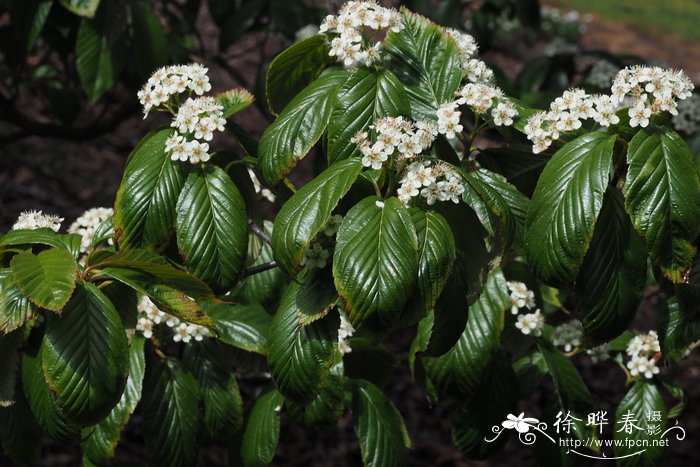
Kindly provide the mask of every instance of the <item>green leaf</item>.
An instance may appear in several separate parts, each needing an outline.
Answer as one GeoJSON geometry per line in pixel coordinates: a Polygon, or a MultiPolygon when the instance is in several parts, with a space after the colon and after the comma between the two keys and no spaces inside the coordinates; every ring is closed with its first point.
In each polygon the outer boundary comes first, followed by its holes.
{"type": "Polygon", "coordinates": [[[285,398],[274,389],[257,398],[250,413],[242,439],[241,455],[243,467],[262,467],[267,465],[273,460],[279,439],[280,427],[280,412],[285,398]]]}
{"type": "Polygon", "coordinates": [[[622,466],[656,466],[660,464],[664,451],[664,445],[654,445],[653,440],[659,441],[659,434],[663,433],[666,427],[666,408],[661,394],[653,383],[637,381],[630,389],[618,406],[615,414],[616,422],[614,452],[616,457],[631,456],[619,460],[618,464],[622,466]],[[647,428],[650,424],[659,427],[658,435],[647,434],[647,428]],[[659,412],[661,416],[659,421],[648,421],[647,417],[654,412],[659,412]],[[649,446],[638,447],[643,443],[649,446]],[[620,439],[620,445],[616,444],[620,439]],[[627,446],[628,442],[633,446],[627,446]],[[632,455],[639,452],[639,455],[632,455]]]}
{"type": "Polygon", "coordinates": [[[328,158],[330,163],[356,156],[360,154],[359,149],[351,140],[358,132],[367,131],[370,125],[380,117],[410,115],[409,101],[402,83],[392,72],[386,69],[371,69],[359,68],[351,76],[340,88],[338,92],[338,102],[332,114],[328,127],[328,158]]]}
{"type": "Polygon", "coordinates": [[[541,175],[531,202],[528,217],[525,240],[529,261],[536,275],[546,282],[556,286],[574,280],[590,243],[596,222],[611,175],[613,148],[616,136],[600,132],[594,132],[582,136],[566,144],[554,154],[541,175]]]}
{"type": "Polygon", "coordinates": [[[54,0],[30,0],[21,2],[12,2],[12,8],[10,12],[11,22],[17,42],[16,43],[16,49],[21,55],[23,60],[27,53],[31,51],[40,35],[48,17],[54,0]]]}
{"type": "Polygon", "coordinates": [[[59,442],[68,443],[76,442],[79,438],[79,429],[70,422],[66,418],[59,408],[44,377],[41,358],[38,348],[32,346],[23,353],[21,370],[23,389],[29,406],[38,424],[50,437],[59,442]]]}
{"type": "Polygon", "coordinates": [[[157,247],[166,244],[171,235],[172,229],[175,223],[175,208],[178,197],[185,181],[186,165],[171,161],[165,153],[165,141],[174,131],[170,128],[161,128],[150,133],[144,137],[128,158],[121,184],[116,196],[113,221],[119,246],[123,249],[136,248],[144,246],[157,247]]]}
{"type": "Polygon", "coordinates": [[[442,215],[433,211],[426,211],[414,208],[411,212],[411,217],[416,230],[418,241],[418,264],[417,287],[405,307],[402,318],[403,323],[412,324],[425,316],[435,305],[452,272],[452,267],[456,257],[456,251],[454,235],[450,226],[442,215]]]}
{"type": "Polygon", "coordinates": [[[68,250],[75,258],[79,258],[80,252],[81,236],[77,234],[59,234],[48,228],[41,228],[33,230],[13,230],[0,237],[0,252],[6,246],[13,246],[37,244],[47,245],[55,248],[68,250]]]}
{"type": "Polygon", "coordinates": [[[660,325],[659,336],[663,358],[673,361],[678,361],[691,344],[695,342],[700,334],[700,322],[690,320],[677,296],[660,303],[660,325]]]}
{"type": "Polygon", "coordinates": [[[469,309],[466,327],[454,347],[441,357],[422,357],[423,363],[430,378],[437,388],[443,392],[465,396],[470,395],[485,378],[500,345],[500,336],[503,329],[506,310],[511,307],[505,279],[499,269],[490,274],[481,296],[469,309]]]}
{"type": "Polygon", "coordinates": [[[593,407],[591,395],[579,372],[573,364],[570,359],[547,343],[540,341],[538,345],[539,350],[543,358],[542,362],[550,375],[554,383],[558,406],[564,411],[571,411],[572,414],[576,414],[579,418],[583,418],[592,411],[593,407]]]}
{"type": "Polygon", "coordinates": [[[363,329],[378,335],[386,334],[399,320],[401,310],[415,283],[418,270],[418,243],[416,233],[407,208],[395,197],[384,200],[371,196],[361,201],[348,211],[338,232],[333,262],[333,273],[336,287],[352,324],[355,329],[363,329]]]}
{"type": "Polygon", "coordinates": [[[98,31],[90,20],[84,19],[80,24],[76,41],[76,66],[81,83],[92,105],[108,90],[112,87],[115,81],[115,66],[113,62],[111,48],[107,36],[98,31]]]}
{"type": "Polygon", "coordinates": [[[581,319],[585,330],[586,340],[589,345],[597,345],[610,340],[626,329],[634,317],[641,300],[646,277],[646,256],[644,246],[635,231],[624,209],[622,196],[615,188],[608,188],[588,252],[581,266],[576,284],[577,294],[582,312],[581,319]]]}
{"type": "Polygon", "coordinates": [[[217,302],[210,288],[199,279],[183,271],[174,268],[163,258],[147,250],[127,250],[104,259],[101,263],[94,266],[95,275],[92,279],[103,277],[112,278],[129,286],[141,294],[148,295],[158,308],[183,320],[188,322],[205,326],[211,326],[211,319],[203,313],[196,299],[205,302],[217,302]]]}
{"type": "Polygon", "coordinates": [[[10,262],[13,280],[18,288],[36,305],[42,308],[58,312],[64,307],[70,298],[75,288],[77,265],[72,255],[67,250],[53,249],[41,251],[38,255],[26,252],[14,256],[10,262]]]}
{"type": "Polygon", "coordinates": [[[454,41],[447,36],[440,27],[417,15],[406,12],[403,15],[403,29],[398,32],[388,32],[383,48],[391,55],[391,68],[404,85],[410,100],[412,115],[414,119],[428,120],[433,121],[437,120],[436,111],[442,103],[454,100],[454,93],[458,88],[462,78],[461,62],[458,49],[454,41]]]}
{"type": "Polygon", "coordinates": [[[244,265],[247,250],[248,234],[247,216],[244,201],[239,191],[225,172],[215,165],[207,165],[201,169],[197,169],[190,174],[179,197],[176,208],[177,216],[176,227],[177,245],[191,273],[210,284],[215,290],[224,291],[233,287],[244,265]]]}
{"type": "Polygon", "coordinates": [[[636,230],[645,241],[647,249],[655,263],[661,267],[664,275],[674,283],[682,283],[684,275],[691,265],[697,248],[690,243],[700,232],[700,184],[698,172],[693,166],[693,159],[690,149],[677,133],[669,129],[650,126],[639,131],[630,141],[627,154],[628,169],[623,190],[625,197],[625,206],[636,230]]]}
{"type": "Polygon", "coordinates": [[[510,363],[510,359],[501,351],[493,361],[493,366],[488,377],[484,381],[474,392],[474,396],[466,403],[462,404],[452,415],[452,439],[455,446],[466,457],[472,459],[484,459],[494,454],[502,449],[508,439],[509,432],[504,433],[494,442],[486,442],[484,438],[491,439],[494,435],[491,427],[500,425],[505,414],[516,413],[518,397],[516,376],[510,363]]]}
{"type": "Polygon", "coordinates": [[[15,285],[9,268],[0,269],[0,339],[3,334],[7,334],[19,328],[29,321],[37,315],[37,310],[31,302],[15,285]]]}
{"type": "Polygon", "coordinates": [[[310,83],[317,78],[326,67],[335,62],[334,57],[329,56],[330,47],[327,38],[323,35],[315,35],[292,45],[276,56],[269,65],[266,76],[265,87],[265,92],[270,111],[275,115],[279,114],[296,95],[310,83]]]}
{"type": "Polygon", "coordinates": [[[267,355],[267,338],[272,321],[272,317],[258,304],[240,305],[216,304],[214,305],[204,305],[205,312],[212,320],[220,339],[226,343],[246,351],[258,353],[263,355],[267,355]]]}
{"type": "Polygon", "coordinates": [[[337,101],[337,93],[339,88],[348,78],[348,72],[337,70],[326,73],[310,84],[287,105],[276,120],[266,129],[261,138],[258,151],[259,163],[262,179],[267,185],[275,185],[285,178],[294,167],[298,160],[302,159],[319,139],[325,130],[337,101]]]}
{"type": "Polygon", "coordinates": [[[133,33],[133,43],[131,60],[135,67],[137,75],[142,81],[147,80],[152,73],[158,68],[166,65],[168,58],[167,38],[164,28],[155,12],[152,4],[145,2],[130,2],[133,33]]]}
{"type": "MultiPolygon", "coordinates": [[[[307,325],[303,325],[300,319],[303,313],[315,314],[316,310],[303,309],[304,302],[300,302],[300,298],[308,303],[308,298],[299,293],[303,288],[295,282],[291,282],[288,286],[283,296],[278,310],[273,319],[268,338],[269,343],[268,362],[273,381],[278,391],[288,399],[303,405],[309,403],[316,395],[330,373],[330,369],[336,349],[339,320],[335,313],[307,325]]],[[[312,289],[307,291],[313,293],[312,289]]]]}
{"type": "Polygon", "coordinates": [[[238,113],[251,105],[254,100],[254,96],[246,90],[242,88],[233,88],[218,94],[215,97],[217,103],[223,106],[223,118],[228,118],[238,113]]]}
{"type": "Polygon", "coordinates": [[[370,382],[361,380],[353,382],[353,390],[352,409],[355,432],[360,442],[363,464],[368,467],[385,467],[406,465],[408,451],[411,447],[411,442],[402,417],[398,411],[382,391],[370,382]]]}
{"type": "Polygon", "coordinates": [[[320,432],[326,431],[332,428],[343,413],[345,406],[345,379],[341,376],[331,374],[312,401],[305,405],[299,405],[290,401],[286,401],[286,407],[291,417],[305,428],[320,432]]]}
{"type": "Polygon", "coordinates": [[[193,375],[186,371],[177,359],[161,359],[151,355],[147,361],[142,400],[144,432],[144,436],[152,465],[166,467],[191,466],[197,463],[201,424],[200,399],[200,391],[196,380],[193,375]]]}
{"type": "Polygon", "coordinates": [[[272,246],[275,258],[279,265],[288,272],[294,274],[298,268],[304,253],[309,244],[324,227],[331,217],[333,211],[342,197],[346,194],[356,179],[362,168],[360,161],[356,159],[352,159],[334,164],[313,180],[305,185],[292,196],[283,206],[276,218],[272,236],[272,246]]]}
{"type": "Polygon", "coordinates": [[[14,465],[35,465],[40,454],[42,441],[42,430],[37,424],[28,406],[20,386],[17,389],[16,402],[8,407],[0,407],[0,441],[3,453],[10,457],[14,465]]]}
{"type": "Polygon", "coordinates": [[[66,306],[61,317],[50,315],[47,321],[46,331],[41,349],[43,370],[48,386],[55,395],[57,405],[70,419],[83,424],[95,423],[107,415],[118,402],[122,394],[128,375],[128,345],[126,335],[117,311],[104,294],[92,284],[80,282],[71,301],[66,306]]]}
{"type": "Polygon", "coordinates": [[[228,363],[222,355],[221,343],[208,339],[202,342],[194,342],[186,346],[183,358],[183,363],[193,374],[199,383],[204,410],[204,426],[209,437],[226,440],[241,428],[243,421],[243,413],[242,400],[234,374],[228,363]]]}
{"type": "Polygon", "coordinates": [[[66,9],[75,14],[80,16],[89,17],[93,17],[100,3],[100,0],[60,0],[60,2],[66,9]]]}
{"type": "Polygon", "coordinates": [[[6,335],[0,335],[0,409],[6,407],[13,405],[15,402],[15,393],[16,381],[19,359],[19,348],[23,340],[23,333],[20,331],[6,335]]]}
{"type": "Polygon", "coordinates": [[[116,447],[123,431],[132,415],[141,397],[145,366],[144,346],[145,342],[143,338],[135,336],[129,348],[129,362],[127,383],[118,404],[114,407],[107,417],[101,420],[94,426],[83,430],[83,440],[82,444],[83,456],[93,463],[98,465],[109,464],[114,455],[116,447]]]}

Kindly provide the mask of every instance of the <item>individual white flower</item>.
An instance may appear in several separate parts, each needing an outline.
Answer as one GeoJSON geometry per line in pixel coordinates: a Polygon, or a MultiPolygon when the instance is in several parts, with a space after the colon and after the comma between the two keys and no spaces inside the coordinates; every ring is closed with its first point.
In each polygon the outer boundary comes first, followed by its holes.
{"type": "Polygon", "coordinates": [[[610,351],[610,347],[608,343],[604,343],[586,350],[586,353],[590,356],[593,363],[597,363],[606,360],[610,358],[609,351],[610,351]]]}
{"type": "Polygon", "coordinates": [[[552,334],[552,343],[556,346],[564,347],[563,348],[565,352],[569,352],[573,349],[581,345],[583,337],[583,328],[582,323],[578,320],[575,319],[571,321],[560,325],[555,328],[552,334]]]}
{"type": "Polygon", "coordinates": [[[506,284],[510,292],[511,310],[511,314],[517,314],[521,308],[525,308],[531,309],[535,307],[535,296],[533,291],[529,290],[525,283],[517,281],[507,281],[506,284]]]}
{"type": "Polygon", "coordinates": [[[656,361],[653,359],[638,355],[635,355],[626,365],[630,372],[631,376],[643,375],[646,379],[651,379],[654,374],[659,374],[659,369],[656,365],[656,361]]]}
{"type": "Polygon", "coordinates": [[[515,327],[519,329],[524,335],[540,336],[545,323],[545,319],[539,309],[532,313],[518,315],[515,327]]]}
{"type": "Polygon", "coordinates": [[[204,337],[208,336],[209,334],[209,330],[207,327],[199,325],[192,325],[192,329],[190,332],[190,334],[195,341],[202,341],[204,337]]]}
{"type": "Polygon", "coordinates": [[[629,124],[632,128],[639,126],[643,128],[648,126],[652,113],[651,108],[647,106],[643,100],[640,100],[636,105],[628,110],[628,114],[630,118],[629,124]]]}
{"type": "MultiPolygon", "coordinates": [[[[93,239],[98,227],[106,220],[113,216],[114,212],[112,208],[95,207],[86,211],[72,223],[68,229],[69,233],[79,234],[81,238],[80,252],[84,254],[88,253],[92,247],[93,239]]],[[[107,243],[113,245],[113,239],[109,238],[107,243]]]]}
{"type": "Polygon", "coordinates": [[[456,133],[459,133],[464,129],[460,123],[461,112],[457,110],[458,102],[449,102],[441,105],[436,113],[438,118],[438,132],[445,135],[447,138],[451,139],[456,137],[456,133]]]}
{"type": "Polygon", "coordinates": [[[56,232],[58,232],[64,219],[55,215],[45,214],[41,211],[32,210],[28,211],[25,211],[20,214],[12,227],[12,230],[33,230],[41,228],[48,228],[56,232]]]}
{"type": "Polygon", "coordinates": [[[173,328],[178,327],[181,323],[181,321],[176,317],[171,315],[170,314],[165,322],[165,323],[168,327],[173,328]]]}
{"type": "Polygon", "coordinates": [[[518,112],[515,106],[511,102],[507,101],[502,101],[491,111],[491,115],[493,119],[494,125],[499,126],[512,126],[514,121],[513,118],[517,116],[518,112]]]}
{"type": "Polygon", "coordinates": [[[153,330],[154,322],[149,319],[145,317],[142,317],[138,319],[136,326],[136,330],[140,332],[146,339],[150,339],[153,334],[153,330]]]}
{"type": "Polygon", "coordinates": [[[192,337],[190,334],[193,330],[187,323],[181,323],[173,329],[174,334],[173,335],[173,341],[178,342],[182,341],[184,343],[189,343],[192,337]]]}
{"type": "Polygon", "coordinates": [[[433,205],[439,199],[441,195],[441,191],[437,183],[433,183],[429,186],[424,188],[420,191],[421,196],[425,197],[428,205],[433,205]]]}

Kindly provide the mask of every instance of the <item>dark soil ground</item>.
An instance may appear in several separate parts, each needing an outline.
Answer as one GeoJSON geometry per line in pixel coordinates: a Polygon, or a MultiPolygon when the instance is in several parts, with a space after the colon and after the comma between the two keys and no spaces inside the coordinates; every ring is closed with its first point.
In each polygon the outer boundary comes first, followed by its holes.
{"type": "MultiPolygon", "coordinates": [[[[67,225],[89,207],[112,205],[127,155],[142,136],[157,125],[151,118],[144,121],[138,111],[108,133],[95,138],[77,141],[54,138],[27,137],[0,143],[0,231],[7,231],[21,210],[39,209],[65,217],[67,225]]],[[[533,465],[533,451],[512,439],[496,457],[484,462],[466,461],[451,444],[449,422],[450,408],[442,405],[430,407],[425,397],[413,384],[404,361],[398,368],[387,388],[388,393],[404,417],[414,445],[409,465],[441,467],[533,465]]],[[[354,436],[350,415],[345,415],[334,429],[327,433],[315,434],[297,427],[284,415],[281,440],[273,466],[360,466],[359,448],[354,436]]],[[[630,27],[597,19],[590,23],[581,43],[584,48],[601,48],[616,52],[630,52],[645,57],[661,58],[671,65],[684,68],[696,82],[700,82],[700,44],[686,44],[670,36],[649,35],[630,27]]],[[[699,443],[700,439],[700,362],[697,352],[674,369],[668,370],[673,379],[680,381],[688,392],[688,409],[680,421],[688,436],[684,441],[672,441],[663,466],[700,465],[699,443]]],[[[624,379],[621,372],[611,363],[592,365],[589,359],[583,358],[578,361],[584,378],[596,395],[596,408],[603,409],[623,395],[624,379]]],[[[44,458],[37,465],[54,467],[79,465],[79,450],[55,445],[47,440],[44,458]]],[[[118,458],[124,461],[145,460],[145,453],[140,440],[140,428],[137,422],[125,435],[125,441],[118,451],[118,458]]],[[[270,58],[279,48],[279,44],[267,43],[260,54],[232,58],[226,65],[238,69],[257,69],[261,59],[270,58]]],[[[255,77],[249,76],[237,80],[218,65],[211,64],[214,71],[212,82],[216,89],[223,90],[237,83],[253,90],[255,77]]],[[[200,465],[226,465],[226,447],[212,443],[202,454],[200,465]]],[[[239,119],[239,123],[254,134],[259,133],[266,120],[258,109],[252,108],[239,119]]],[[[531,416],[537,416],[538,407],[553,396],[550,388],[544,387],[519,408],[531,416]]],[[[655,320],[655,294],[651,291],[641,307],[638,320],[642,329],[655,320]]],[[[241,382],[244,398],[250,401],[256,388],[241,382]]],[[[395,345],[405,353],[408,344],[398,335],[395,345]]],[[[501,61],[517,68],[518,63],[502,57],[501,61]]],[[[10,465],[9,461],[0,453],[0,465],[10,465]]],[[[254,47],[260,37],[250,37],[249,45],[254,47]]],[[[133,95],[123,94],[124,99],[136,99],[133,95]]]]}

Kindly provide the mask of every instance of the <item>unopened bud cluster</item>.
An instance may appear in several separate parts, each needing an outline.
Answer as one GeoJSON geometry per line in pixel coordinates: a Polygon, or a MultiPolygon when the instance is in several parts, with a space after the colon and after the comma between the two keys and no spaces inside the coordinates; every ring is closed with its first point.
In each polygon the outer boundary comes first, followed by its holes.
{"type": "Polygon", "coordinates": [[[565,323],[564,323],[554,328],[551,339],[553,344],[563,348],[565,352],[570,352],[575,348],[580,346],[583,340],[583,326],[580,320],[575,319],[565,323]]]}

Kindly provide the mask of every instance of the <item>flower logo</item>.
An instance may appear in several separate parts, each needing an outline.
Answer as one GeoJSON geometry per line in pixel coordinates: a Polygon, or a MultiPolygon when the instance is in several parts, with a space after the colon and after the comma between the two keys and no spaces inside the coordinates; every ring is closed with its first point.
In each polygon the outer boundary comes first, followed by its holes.
{"type": "Polygon", "coordinates": [[[502,424],[503,428],[510,429],[516,429],[520,433],[527,433],[531,427],[536,427],[540,420],[533,418],[524,418],[524,412],[517,416],[510,414],[507,415],[507,420],[503,421],[502,424]]]}

